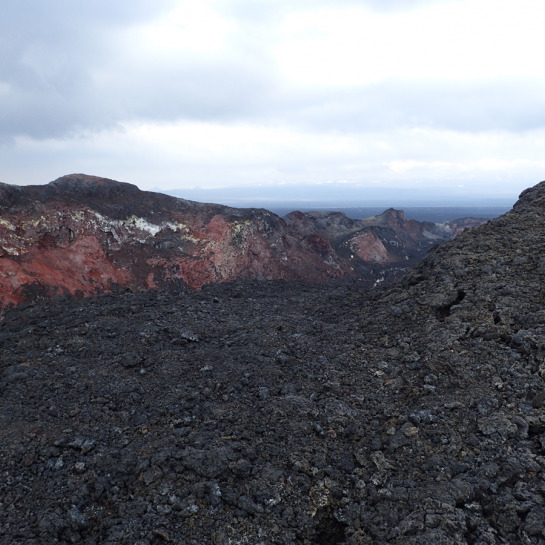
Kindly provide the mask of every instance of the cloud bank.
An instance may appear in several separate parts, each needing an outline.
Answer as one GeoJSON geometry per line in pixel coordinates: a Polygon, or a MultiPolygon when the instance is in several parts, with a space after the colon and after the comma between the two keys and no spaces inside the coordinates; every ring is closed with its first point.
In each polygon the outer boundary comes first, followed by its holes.
{"type": "Polygon", "coordinates": [[[541,60],[545,39],[540,27],[545,9],[537,0],[396,1],[304,0],[300,2],[238,0],[95,2],[7,0],[0,5],[0,151],[3,160],[0,181],[19,184],[42,183],[68,172],[83,171],[133,182],[143,188],[170,189],[291,184],[350,183],[358,187],[427,187],[439,193],[464,184],[480,195],[512,195],[544,178],[545,110],[545,72],[541,60]]]}

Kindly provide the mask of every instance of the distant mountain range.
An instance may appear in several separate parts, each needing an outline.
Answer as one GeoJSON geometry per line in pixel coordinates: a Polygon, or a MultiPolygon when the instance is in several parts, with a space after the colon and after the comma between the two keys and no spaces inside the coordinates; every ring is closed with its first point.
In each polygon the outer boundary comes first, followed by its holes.
{"type": "MultiPolygon", "coordinates": [[[[422,222],[443,223],[451,221],[455,221],[460,218],[472,218],[493,219],[509,211],[512,206],[474,205],[468,206],[405,206],[401,207],[407,220],[416,220],[422,222]]],[[[316,211],[341,212],[353,219],[363,219],[373,216],[380,215],[390,205],[382,206],[358,206],[336,207],[331,206],[311,207],[299,206],[295,203],[291,206],[278,206],[266,207],[272,212],[282,217],[293,211],[312,212],[316,211]]]]}
{"type": "Polygon", "coordinates": [[[448,190],[440,191],[428,188],[404,188],[364,187],[351,183],[326,183],[312,185],[298,184],[264,185],[253,187],[220,187],[211,189],[199,188],[169,189],[168,194],[175,196],[202,202],[214,202],[237,207],[264,207],[270,210],[299,210],[324,209],[335,210],[358,207],[378,207],[384,209],[390,207],[405,209],[419,207],[452,207],[501,209],[502,213],[508,211],[516,201],[517,194],[492,197],[476,193],[470,188],[455,187],[448,190]]]}
{"type": "Polygon", "coordinates": [[[292,212],[283,218],[265,209],[228,207],[223,205],[199,203],[158,193],[141,191],[134,185],[82,174],[72,174],[41,186],[18,186],[0,184],[0,306],[5,307],[39,299],[63,296],[85,296],[118,289],[199,288],[207,284],[242,279],[305,281],[315,283],[357,281],[369,287],[398,277],[425,255],[432,246],[451,239],[464,229],[485,223],[486,219],[467,219],[439,224],[405,219],[403,211],[391,209],[366,219],[352,219],[340,212],[292,212]]]}

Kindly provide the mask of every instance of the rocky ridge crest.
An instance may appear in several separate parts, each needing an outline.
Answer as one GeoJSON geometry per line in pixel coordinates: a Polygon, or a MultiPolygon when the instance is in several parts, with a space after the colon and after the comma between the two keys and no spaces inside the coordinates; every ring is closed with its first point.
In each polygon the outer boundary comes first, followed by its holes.
{"type": "Polygon", "coordinates": [[[161,194],[141,191],[134,185],[81,174],[62,177],[46,185],[22,187],[0,184],[0,307],[65,295],[85,296],[118,289],[201,288],[205,284],[243,279],[278,279],[311,281],[317,283],[336,281],[360,281],[368,286],[385,277],[397,277],[426,253],[433,244],[452,238],[457,230],[454,224],[441,226],[405,220],[401,211],[389,210],[382,215],[364,221],[348,219],[343,213],[293,213],[283,219],[264,209],[238,209],[219,205],[198,203],[161,194]]]}

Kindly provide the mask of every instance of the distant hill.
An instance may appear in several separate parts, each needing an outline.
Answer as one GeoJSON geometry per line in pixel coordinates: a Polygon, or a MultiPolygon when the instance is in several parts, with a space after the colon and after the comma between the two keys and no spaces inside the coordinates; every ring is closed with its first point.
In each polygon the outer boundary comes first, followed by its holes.
{"type": "MultiPolygon", "coordinates": [[[[460,206],[403,206],[401,207],[407,220],[416,220],[422,222],[443,223],[451,221],[455,221],[461,218],[479,218],[488,220],[493,219],[509,211],[512,207],[513,202],[508,205],[484,205],[478,206],[474,205],[460,206]]],[[[301,206],[295,203],[291,206],[274,206],[268,207],[269,210],[282,217],[293,211],[311,212],[317,210],[322,211],[341,212],[353,219],[363,219],[372,216],[380,215],[383,211],[392,205],[374,206],[367,206],[335,207],[323,206],[316,208],[301,206]]]]}

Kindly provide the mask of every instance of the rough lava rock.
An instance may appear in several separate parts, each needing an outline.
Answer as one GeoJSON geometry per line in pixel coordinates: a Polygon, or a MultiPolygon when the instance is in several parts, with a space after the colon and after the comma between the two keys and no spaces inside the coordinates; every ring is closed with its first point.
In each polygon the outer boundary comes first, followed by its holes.
{"type": "Polygon", "coordinates": [[[207,284],[247,278],[267,280],[278,279],[311,281],[315,283],[358,280],[369,286],[385,277],[396,277],[423,256],[433,244],[452,238],[456,232],[451,226],[405,221],[402,212],[390,210],[381,216],[363,221],[349,219],[343,213],[310,214],[294,213],[283,219],[263,209],[239,209],[211,204],[202,204],[160,194],[141,191],[133,185],[81,174],[62,177],[46,185],[21,187],[0,184],[0,307],[65,295],[86,296],[117,289],[199,288],[207,284]]]}
{"type": "MultiPolygon", "coordinates": [[[[417,262],[434,246],[452,238],[468,227],[476,226],[468,221],[466,226],[461,220],[439,224],[405,219],[403,210],[388,209],[382,214],[364,219],[352,219],[340,212],[292,212],[284,218],[292,228],[303,237],[308,237],[314,234],[325,237],[337,255],[350,263],[350,270],[359,278],[366,278],[381,281],[398,278],[417,262]]],[[[475,224],[482,224],[484,220],[474,219],[475,224]]]]}

